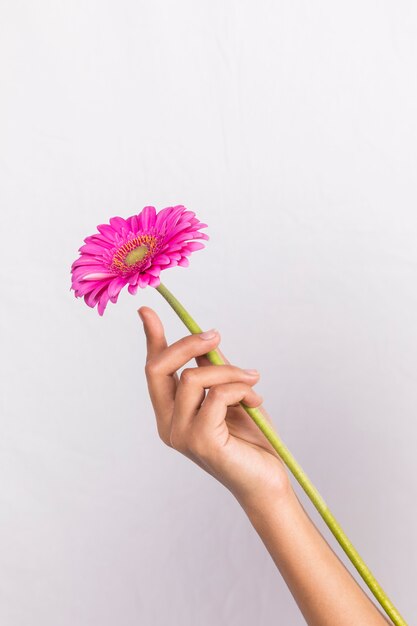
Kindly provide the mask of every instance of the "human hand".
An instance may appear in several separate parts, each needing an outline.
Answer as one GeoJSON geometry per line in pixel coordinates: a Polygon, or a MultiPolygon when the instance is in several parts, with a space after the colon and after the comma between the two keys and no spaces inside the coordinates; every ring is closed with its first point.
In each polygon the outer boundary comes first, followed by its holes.
{"type": "Polygon", "coordinates": [[[199,334],[188,335],[168,346],[161,320],[153,309],[143,306],[138,311],[142,319],[147,345],[145,372],[150,396],[155,414],[158,433],[165,444],[177,450],[192,460],[227,487],[243,505],[252,505],[287,493],[290,489],[289,479],[284,463],[260,430],[238,402],[243,401],[248,407],[259,407],[266,420],[271,424],[271,419],[261,406],[263,398],[251,388],[259,381],[259,373],[251,375],[230,363],[218,349],[226,365],[212,365],[205,355],[208,351],[216,349],[220,341],[220,334],[215,331],[209,339],[199,334]],[[194,358],[198,367],[186,367],[178,378],[177,370],[194,358]]]}

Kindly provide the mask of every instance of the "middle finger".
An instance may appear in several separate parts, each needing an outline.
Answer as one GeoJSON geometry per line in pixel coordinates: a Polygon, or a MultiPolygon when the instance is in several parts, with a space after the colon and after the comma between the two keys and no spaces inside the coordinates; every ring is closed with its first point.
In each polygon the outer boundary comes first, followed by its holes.
{"type": "Polygon", "coordinates": [[[171,426],[171,437],[174,430],[176,437],[181,437],[192,421],[193,418],[199,409],[205,397],[205,389],[219,384],[237,382],[244,382],[248,384],[253,385],[257,383],[259,379],[259,371],[251,375],[248,371],[232,365],[218,365],[214,367],[211,365],[194,368],[188,368],[183,371],[180,378],[176,394],[171,426]]]}
{"type": "Polygon", "coordinates": [[[176,371],[193,358],[204,354],[213,349],[220,341],[220,334],[216,330],[209,337],[204,333],[188,335],[173,343],[148,360],[145,367],[148,387],[157,420],[158,430],[165,441],[170,428],[178,379],[176,371]]]}

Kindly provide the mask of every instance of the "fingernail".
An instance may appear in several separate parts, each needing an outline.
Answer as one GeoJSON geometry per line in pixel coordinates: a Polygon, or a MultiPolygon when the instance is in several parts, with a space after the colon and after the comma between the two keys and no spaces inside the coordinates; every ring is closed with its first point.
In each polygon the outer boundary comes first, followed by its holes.
{"type": "Polygon", "coordinates": [[[244,372],[250,376],[256,376],[260,373],[255,369],[243,369],[243,373],[244,372]]]}
{"type": "Polygon", "coordinates": [[[144,319],[139,309],[138,312],[137,310],[139,316],[143,323],[144,319]]]}
{"type": "Polygon", "coordinates": [[[210,330],[200,333],[199,336],[203,339],[208,340],[214,338],[217,334],[217,330],[215,329],[210,329],[210,330]]]}

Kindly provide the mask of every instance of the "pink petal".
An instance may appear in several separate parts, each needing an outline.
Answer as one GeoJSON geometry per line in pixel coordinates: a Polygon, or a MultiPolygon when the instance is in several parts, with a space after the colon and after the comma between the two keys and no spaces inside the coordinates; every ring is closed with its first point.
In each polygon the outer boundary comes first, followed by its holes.
{"type": "Polygon", "coordinates": [[[137,284],[137,283],[140,273],[138,272],[129,277],[128,282],[129,280],[129,285],[133,285],[137,284]]]}
{"type": "Polygon", "coordinates": [[[103,287],[103,286],[102,282],[98,287],[89,293],[85,295],[84,299],[87,305],[91,307],[94,307],[97,303],[100,297],[100,296],[106,288],[106,286],[103,287]]]}
{"type": "Polygon", "coordinates": [[[127,222],[123,218],[116,216],[109,219],[111,225],[118,233],[122,235],[124,232],[129,230],[129,226],[127,222]]]}
{"type": "Polygon", "coordinates": [[[114,279],[109,283],[108,290],[109,298],[112,299],[118,295],[123,286],[127,285],[127,280],[126,278],[122,276],[123,277],[118,277],[114,279]]]}
{"type": "Polygon", "coordinates": [[[149,284],[150,275],[146,274],[140,274],[139,276],[138,283],[139,287],[144,288],[149,284]]]}
{"type": "Polygon", "coordinates": [[[187,243],[187,244],[186,248],[191,251],[194,251],[205,248],[205,244],[195,241],[194,241],[187,243]]]}
{"type": "Polygon", "coordinates": [[[176,259],[172,259],[169,265],[165,265],[164,268],[165,269],[170,268],[168,267],[173,267],[178,265],[178,261],[176,259]]]}
{"type": "Polygon", "coordinates": [[[141,272],[143,272],[152,265],[152,259],[150,258],[149,257],[141,267],[141,272]]]}
{"type": "Polygon", "coordinates": [[[97,280],[108,279],[112,278],[116,275],[112,273],[95,272],[97,273],[90,273],[83,276],[81,280],[91,281],[92,280],[97,280]]]}
{"type": "Polygon", "coordinates": [[[163,225],[166,225],[166,219],[168,215],[172,212],[172,207],[166,207],[158,212],[156,216],[155,225],[156,230],[160,230],[163,225]]]}
{"type": "Polygon", "coordinates": [[[95,255],[95,254],[102,255],[107,248],[103,246],[96,243],[87,243],[79,248],[79,252],[95,255]]]}
{"type": "Polygon", "coordinates": [[[156,262],[159,264],[164,265],[170,263],[170,257],[164,254],[159,254],[154,257],[154,262],[156,262]]]}
{"type": "Polygon", "coordinates": [[[177,244],[188,240],[192,240],[194,238],[193,234],[187,231],[182,232],[178,233],[172,238],[167,238],[166,241],[171,245],[177,244]]]}
{"type": "Polygon", "coordinates": [[[190,210],[187,210],[182,213],[182,218],[186,219],[187,221],[192,222],[195,218],[195,212],[194,212],[190,210]]]}
{"type": "Polygon", "coordinates": [[[181,254],[177,252],[170,252],[169,255],[171,259],[180,260],[181,256],[181,254]]]}
{"type": "Polygon", "coordinates": [[[82,278],[77,277],[73,277],[72,280],[72,288],[80,290],[84,293],[88,291],[90,291],[95,288],[95,284],[99,285],[99,282],[103,284],[101,281],[83,281],[82,278]]]}
{"type": "Polygon", "coordinates": [[[110,249],[114,247],[114,243],[113,242],[109,242],[104,236],[100,235],[93,235],[84,239],[85,242],[88,243],[96,244],[104,247],[108,249],[110,249]]]}
{"type": "Polygon", "coordinates": [[[167,256],[171,257],[172,252],[175,252],[181,250],[183,246],[184,245],[180,242],[179,244],[175,244],[171,243],[167,244],[164,245],[161,250],[167,253],[167,256]]]}
{"type": "Polygon", "coordinates": [[[115,235],[116,233],[115,231],[110,225],[106,224],[102,224],[97,226],[98,231],[105,237],[107,238],[107,240],[114,243],[115,239],[115,235]]]}
{"type": "Polygon", "coordinates": [[[106,289],[105,289],[100,297],[100,298],[97,309],[100,316],[102,316],[109,300],[108,290],[106,289]]]}
{"type": "Polygon", "coordinates": [[[151,276],[149,282],[149,286],[154,287],[155,287],[159,286],[160,282],[161,282],[159,277],[157,277],[151,276]]]}
{"type": "Polygon", "coordinates": [[[151,206],[146,206],[141,212],[138,216],[139,224],[139,228],[141,228],[145,231],[149,230],[154,226],[156,217],[156,212],[155,207],[151,206]]]}
{"type": "Polygon", "coordinates": [[[153,266],[147,269],[147,273],[153,276],[159,276],[160,274],[161,268],[158,266],[157,265],[153,265],[153,266]]]}
{"type": "Polygon", "coordinates": [[[181,213],[186,209],[182,206],[178,206],[176,207],[168,207],[162,210],[158,215],[163,214],[161,217],[161,221],[158,224],[158,228],[164,227],[167,233],[177,222],[180,217],[181,213]]]}
{"type": "Polygon", "coordinates": [[[77,267],[72,270],[72,279],[73,281],[77,280],[81,280],[83,276],[90,274],[92,272],[100,272],[104,269],[100,266],[96,265],[88,265],[86,266],[81,266],[77,267]]]}
{"type": "Polygon", "coordinates": [[[187,222],[180,222],[173,228],[167,233],[167,240],[171,241],[176,235],[187,229],[190,225],[190,223],[186,221],[187,222]]]}
{"type": "Polygon", "coordinates": [[[95,265],[100,268],[105,269],[103,265],[100,260],[95,257],[94,257],[87,255],[82,255],[82,256],[75,260],[72,264],[71,268],[75,268],[81,266],[95,265]]]}
{"type": "Polygon", "coordinates": [[[138,232],[139,228],[139,221],[137,215],[134,215],[130,217],[128,221],[130,223],[130,227],[132,231],[136,234],[138,232]]]}
{"type": "Polygon", "coordinates": [[[178,265],[184,267],[188,267],[190,262],[189,262],[188,258],[183,256],[178,263],[178,265]]]}
{"type": "Polygon", "coordinates": [[[136,295],[136,294],[138,290],[138,286],[137,284],[135,285],[130,284],[128,287],[128,292],[132,295],[136,295]]]}

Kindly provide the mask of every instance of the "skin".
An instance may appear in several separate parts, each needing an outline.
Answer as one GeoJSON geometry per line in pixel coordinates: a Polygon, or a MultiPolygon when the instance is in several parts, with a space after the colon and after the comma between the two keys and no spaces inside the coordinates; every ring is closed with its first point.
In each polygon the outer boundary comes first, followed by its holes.
{"type": "Polygon", "coordinates": [[[147,348],[145,372],[150,397],[155,414],[158,433],[163,442],[189,458],[225,486],[237,499],[271,556],[287,585],[307,623],[312,626],[385,626],[390,623],[359,586],[310,519],[291,486],[286,466],[255,424],[239,404],[241,400],[249,407],[259,407],[268,421],[272,424],[272,420],[262,406],[263,399],[253,388],[260,379],[259,372],[253,375],[230,363],[219,349],[220,333],[207,331],[209,338],[199,335],[187,335],[168,346],[161,320],[153,309],[143,306],[138,311],[143,323],[147,348]],[[217,349],[227,364],[213,366],[204,355],[212,349],[217,349]],[[185,367],[179,377],[177,371],[194,358],[198,367],[185,367]]]}

